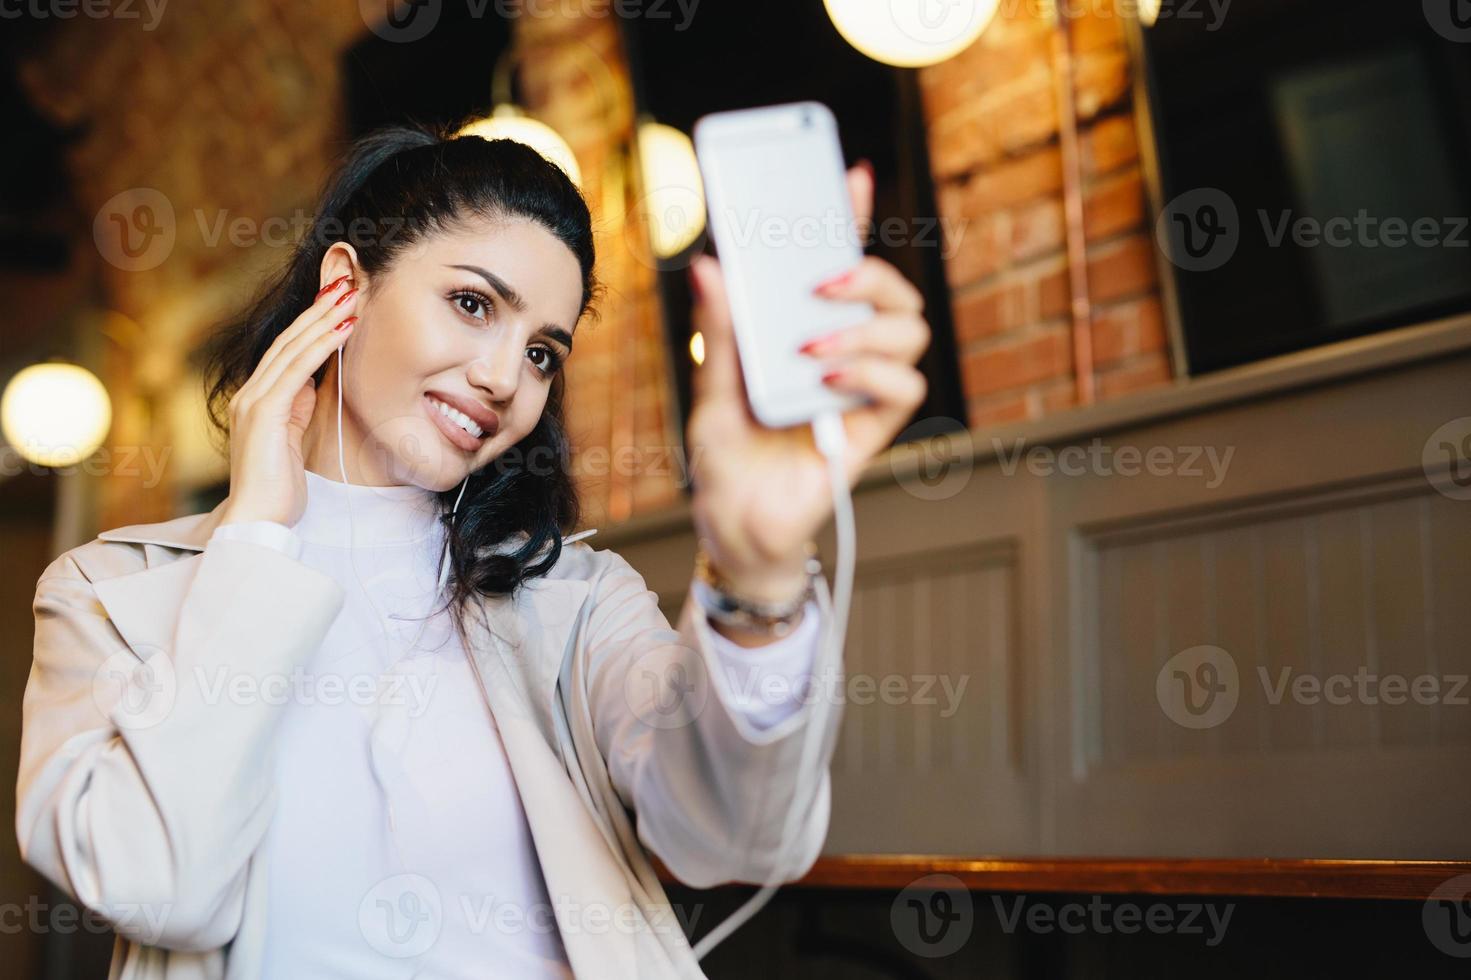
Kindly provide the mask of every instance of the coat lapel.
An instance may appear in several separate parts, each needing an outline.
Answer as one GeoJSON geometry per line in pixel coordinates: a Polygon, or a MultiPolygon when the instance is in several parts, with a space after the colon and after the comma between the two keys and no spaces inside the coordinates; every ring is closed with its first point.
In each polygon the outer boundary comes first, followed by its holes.
{"type": "Polygon", "coordinates": [[[628,931],[589,928],[592,916],[609,923],[633,905],[634,898],[623,868],[570,780],[556,739],[552,702],[564,657],[571,655],[589,585],[581,579],[537,579],[519,589],[514,600],[501,597],[482,603],[483,614],[468,624],[469,653],[501,737],[536,846],[537,855],[568,958],[576,976],[640,977],[637,934],[628,931]]]}
{"type": "MultiPolygon", "coordinates": [[[[559,676],[580,639],[578,630],[591,585],[583,578],[538,578],[527,581],[514,595],[484,598],[466,619],[467,652],[504,745],[569,960],[577,976],[639,977],[642,963],[636,932],[596,927],[616,920],[636,903],[624,869],[568,775],[553,714],[559,676]]],[[[164,523],[123,528],[100,536],[106,540],[144,544],[149,568],[113,577],[91,576],[98,599],[126,643],[145,661],[155,651],[171,649],[173,635],[205,545],[216,523],[214,513],[164,523]]],[[[587,531],[563,539],[564,545],[593,532],[587,531]]]]}

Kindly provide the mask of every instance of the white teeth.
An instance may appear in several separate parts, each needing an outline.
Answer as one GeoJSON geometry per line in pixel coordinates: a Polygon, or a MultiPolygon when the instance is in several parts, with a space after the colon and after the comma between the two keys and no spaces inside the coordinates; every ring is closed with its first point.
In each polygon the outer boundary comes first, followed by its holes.
{"type": "Polygon", "coordinates": [[[475,438],[483,437],[483,429],[465,414],[436,399],[431,399],[442,415],[459,426],[475,438]]]}

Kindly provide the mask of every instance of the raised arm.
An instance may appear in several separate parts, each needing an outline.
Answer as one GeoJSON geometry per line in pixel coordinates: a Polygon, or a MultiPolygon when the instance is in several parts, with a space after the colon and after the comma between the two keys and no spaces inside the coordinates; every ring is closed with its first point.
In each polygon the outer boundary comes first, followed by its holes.
{"type": "MultiPolygon", "coordinates": [[[[634,812],[639,840],[686,883],[703,888],[729,880],[762,882],[773,872],[782,826],[790,805],[801,807],[800,844],[780,871],[784,879],[799,877],[816,860],[825,839],[830,811],[829,764],[842,711],[841,680],[836,670],[813,677],[803,667],[802,647],[717,649],[717,636],[692,597],[682,606],[677,629],[671,626],[642,576],[617,554],[607,552],[608,569],[596,582],[587,624],[588,690],[596,739],[620,799],[634,812]],[[812,724],[825,730],[815,772],[798,773],[802,736],[812,724]],[[794,673],[807,676],[810,684],[795,685],[794,673]]],[[[827,589],[822,586],[791,641],[807,645],[805,664],[809,666],[822,630],[833,618],[827,589]]]]}

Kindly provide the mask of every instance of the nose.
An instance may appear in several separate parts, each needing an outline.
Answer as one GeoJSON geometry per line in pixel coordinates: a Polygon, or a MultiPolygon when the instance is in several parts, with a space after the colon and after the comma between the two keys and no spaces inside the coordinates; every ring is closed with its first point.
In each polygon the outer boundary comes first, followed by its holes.
{"type": "Polygon", "coordinates": [[[502,332],[503,336],[469,363],[467,370],[467,379],[471,385],[484,392],[491,401],[497,403],[508,402],[514,394],[521,375],[521,362],[523,355],[515,331],[507,330],[502,332]]]}

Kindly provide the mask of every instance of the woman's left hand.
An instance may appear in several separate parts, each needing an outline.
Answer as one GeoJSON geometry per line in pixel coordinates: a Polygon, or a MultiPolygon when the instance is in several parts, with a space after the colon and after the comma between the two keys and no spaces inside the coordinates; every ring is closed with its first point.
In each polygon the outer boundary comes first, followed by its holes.
{"type": "MultiPolygon", "coordinates": [[[[706,540],[709,558],[733,589],[758,600],[780,601],[798,594],[805,583],[805,546],[827,522],[833,511],[826,459],[818,452],[809,424],[770,430],[756,420],[746,399],[723,274],[717,259],[701,255],[690,268],[691,284],[696,297],[692,321],[703,337],[705,356],[693,379],[694,399],[687,439],[694,484],[693,517],[697,534],[706,540]]],[[[886,448],[927,396],[927,380],[915,366],[929,345],[931,330],[923,315],[923,295],[892,264],[868,255],[858,265],[817,294],[834,300],[867,301],[876,309],[873,318],[829,335],[831,342],[803,349],[838,375],[827,382],[836,390],[866,395],[871,403],[843,413],[847,445],[845,467],[850,488],[873,457],[886,448]]],[[[873,179],[868,171],[857,166],[846,173],[858,228],[868,228],[872,213],[873,179]]]]}

